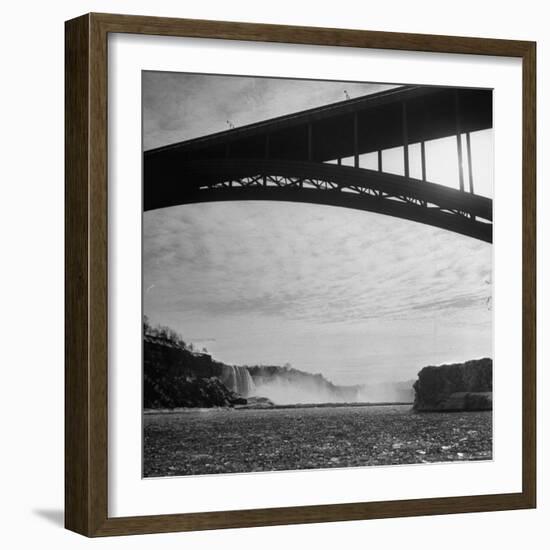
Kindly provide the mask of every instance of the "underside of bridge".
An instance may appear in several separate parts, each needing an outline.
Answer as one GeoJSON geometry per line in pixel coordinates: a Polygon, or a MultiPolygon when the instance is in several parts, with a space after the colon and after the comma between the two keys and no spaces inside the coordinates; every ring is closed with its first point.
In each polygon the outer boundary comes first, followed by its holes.
{"type": "Polygon", "coordinates": [[[405,86],[398,88],[280,117],[144,152],[144,209],[148,210],[189,203],[232,200],[269,200],[303,202],[339,206],[380,213],[439,227],[492,243],[492,200],[475,194],[471,166],[470,133],[492,127],[492,90],[405,86]],[[459,190],[426,181],[425,141],[450,136],[457,137],[459,190]],[[403,146],[404,176],[384,172],[381,151],[403,146]],[[409,146],[420,143],[422,179],[410,178],[409,146]],[[359,156],[367,153],[378,153],[378,170],[361,168],[359,156]],[[466,136],[469,173],[467,186],[464,177],[462,135],[466,136]],[[352,166],[343,166],[342,159],[353,158],[352,166]]]}

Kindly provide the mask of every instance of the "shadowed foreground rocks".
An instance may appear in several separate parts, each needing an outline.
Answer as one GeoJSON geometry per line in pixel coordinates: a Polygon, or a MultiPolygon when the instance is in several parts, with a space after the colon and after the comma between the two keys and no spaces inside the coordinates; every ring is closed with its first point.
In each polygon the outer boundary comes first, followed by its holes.
{"type": "Polygon", "coordinates": [[[492,359],[484,358],[463,363],[424,367],[418,374],[418,378],[413,387],[415,392],[414,410],[419,412],[430,411],[475,411],[492,410],[492,359]]]}
{"type": "Polygon", "coordinates": [[[451,462],[455,461],[492,460],[492,415],[491,411],[442,413],[438,412],[413,413],[409,405],[388,405],[384,406],[350,406],[279,409],[214,408],[198,410],[190,409],[160,413],[152,411],[144,416],[143,477],[198,475],[227,473],[359,467],[451,462]]]}

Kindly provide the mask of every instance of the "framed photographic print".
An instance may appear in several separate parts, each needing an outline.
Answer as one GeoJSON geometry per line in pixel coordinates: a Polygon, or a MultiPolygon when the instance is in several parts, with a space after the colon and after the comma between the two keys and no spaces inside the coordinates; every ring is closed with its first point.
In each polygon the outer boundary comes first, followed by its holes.
{"type": "Polygon", "coordinates": [[[99,14],[90,14],[66,22],[66,527],[88,536],[99,536],[529,508],[536,505],[535,298],[535,44],[531,42],[99,14]]]}

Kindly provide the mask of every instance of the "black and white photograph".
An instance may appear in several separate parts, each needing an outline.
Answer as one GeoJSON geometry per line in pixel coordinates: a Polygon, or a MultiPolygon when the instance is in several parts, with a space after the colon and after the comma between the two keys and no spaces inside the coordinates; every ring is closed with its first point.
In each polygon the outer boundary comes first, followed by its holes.
{"type": "Polygon", "coordinates": [[[3,414],[1,548],[73,550],[193,550],[346,550],[357,545],[386,550],[426,550],[431,541],[447,550],[540,550],[549,545],[550,475],[540,475],[550,458],[550,377],[545,368],[550,362],[550,223],[550,109],[550,39],[546,4],[532,0],[509,4],[468,0],[455,9],[435,0],[367,2],[204,0],[199,2],[98,0],[48,3],[26,0],[4,4],[2,209],[3,414]]]}
{"type": "Polygon", "coordinates": [[[345,82],[230,75],[142,71],[143,212],[142,216],[143,406],[142,474],[146,478],[408,465],[493,460],[493,90],[419,85],[412,83],[345,82]]]}

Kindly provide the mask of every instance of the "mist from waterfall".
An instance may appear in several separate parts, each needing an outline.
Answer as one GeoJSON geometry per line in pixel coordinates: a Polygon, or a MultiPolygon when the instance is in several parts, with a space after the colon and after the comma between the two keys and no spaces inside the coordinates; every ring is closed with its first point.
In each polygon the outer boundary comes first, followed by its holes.
{"type": "Polygon", "coordinates": [[[240,366],[220,364],[222,370],[218,376],[223,383],[228,389],[245,398],[255,397],[268,399],[277,405],[313,404],[332,403],[370,403],[393,402],[412,402],[414,397],[412,387],[413,381],[379,383],[344,386],[334,384],[322,375],[304,372],[290,367],[270,366],[240,366]]]}
{"type": "Polygon", "coordinates": [[[270,380],[265,380],[259,381],[256,385],[256,392],[257,396],[269,398],[276,405],[301,404],[340,403],[357,401],[356,392],[351,392],[347,394],[342,394],[314,381],[297,380],[293,381],[280,377],[274,377],[270,380]]]}
{"type": "Polygon", "coordinates": [[[258,397],[265,397],[278,405],[301,404],[341,403],[370,403],[393,402],[413,402],[413,396],[412,381],[378,383],[347,386],[335,385],[320,375],[307,374],[296,370],[292,371],[282,369],[278,371],[264,372],[260,375],[258,370],[252,372],[255,385],[254,395],[258,397]]]}

